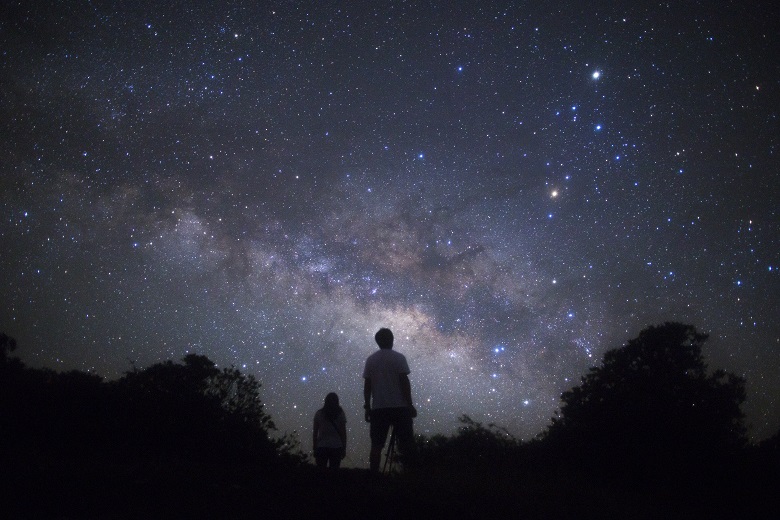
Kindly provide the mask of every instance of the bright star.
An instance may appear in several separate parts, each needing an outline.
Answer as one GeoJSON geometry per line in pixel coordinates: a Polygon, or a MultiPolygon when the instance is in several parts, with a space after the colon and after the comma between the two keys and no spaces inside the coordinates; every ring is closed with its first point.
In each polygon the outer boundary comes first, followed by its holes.
{"type": "Polygon", "coordinates": [[[600,71],[594,71],[592,75],[593,79],[595,80],[599,79],[600,75],[600,71]]]}

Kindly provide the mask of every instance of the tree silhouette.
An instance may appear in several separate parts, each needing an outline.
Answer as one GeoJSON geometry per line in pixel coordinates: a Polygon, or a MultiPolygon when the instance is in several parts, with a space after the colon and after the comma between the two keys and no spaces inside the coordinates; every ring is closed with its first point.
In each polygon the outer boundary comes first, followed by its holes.
{"type": "Polygon", "coordinates": [[[449,471],[486,472],[496,472],[499,468],[504,472],[517,466],[521,443],[504,428],[491,423],[486,426],[464,414],[459,417],[460,424],[455,435],[448,437],[440,434],[429,437],[419,435],[417,441],[420,463],[428,469],[445,469],[449,471]]]}
{"type": "Polygon", "coordinates": [[[14,351],[16,347],[16,340],[9,336],[4,333],[0,333],[0,368],[5,368],[9,362],[8,353],[14,351]]]}
{"type": "Polygon", "coordinates": [[[243,374],[235,368],[218,369],[214,363],[204,356],[189,354],[183,358],[183,365],[169,361],[153,365],[143,370],[133,370],[113,384],[121,395],[120,402],[126,403],[123,433],[128,448],[145,452],[184,453],[206,458],[253,458],[271,461],[281,456],[302,460],[296,440],[288,436],[273,440],[270,435],[276,426],[264,409],[260,396],[260,383],[252,376],[243,374]]]}
{"type": "Polygon", "coordinates": [[[274,435],[275,427],[260,398],[260,383],[250,375],[245,375],[233,367],[220,369],[207,357],[193,354],[185,356],[181,363],[162,362],[141,370],[134,368],[117,381],[108,382],[96,374],[73,371],[61,373],[48,369],[29,368],[16,358],[7,355],[16,345],[14,339],[0,333],[0,436],[1,460],[12,461],[17,466],[30,466],[33,457],[45,465],[57,460],[82,460],[86,457],[116,462],[121,459],[138,461],[155,460],[160,457],[226,466],[240,461],[265,467],[282,463],[298,464],[306,460],[295,437],[274,435]]]}
{"type": "Polygon", "coordinates": [[[543,437],[564,454],[601,464],[609,471],[655,478],[661,473],[690,471],[695,468],[703,472],[722,457],[745,445],[745,430],[741,405],[745,398],[744,379],[719,369],[709,375],[700,350],[709,336],[698,332],[693,326],[677,323],[666,323],[647,328],[623,347],[606,352],[600,366],[591,368],[579,385],[562,394],[563,406],[543,437]]]}

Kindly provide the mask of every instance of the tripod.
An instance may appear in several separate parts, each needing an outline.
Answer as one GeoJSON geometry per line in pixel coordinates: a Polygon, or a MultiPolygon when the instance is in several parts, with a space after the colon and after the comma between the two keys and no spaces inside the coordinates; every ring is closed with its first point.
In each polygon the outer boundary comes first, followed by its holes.
{"type": "Polygon", "coordinates": [[[396,436],[395,427],[391,426],[389,443],[387,451],[385,455],[385,461],[382,472],[384,474],[389,474],[393,469],[397,457],[395,448],[396,440],[396,436]]]}

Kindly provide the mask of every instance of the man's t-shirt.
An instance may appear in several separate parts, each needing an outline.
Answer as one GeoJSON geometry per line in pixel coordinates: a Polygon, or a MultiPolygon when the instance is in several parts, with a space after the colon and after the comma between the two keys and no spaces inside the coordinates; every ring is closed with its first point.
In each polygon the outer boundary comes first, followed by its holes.
{"type": "Polygon", "coordinates": [[[390,349],[380,349],[367,358],[362,378],[371,380],[372,400],[372,409],[406,407],[410,405],[403,398],[399,376],[411,373],[405,356],[390,349]]]}

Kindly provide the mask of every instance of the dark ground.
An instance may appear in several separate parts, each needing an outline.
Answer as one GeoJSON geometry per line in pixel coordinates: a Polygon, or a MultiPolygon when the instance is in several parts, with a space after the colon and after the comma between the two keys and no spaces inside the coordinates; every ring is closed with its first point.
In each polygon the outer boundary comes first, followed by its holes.
{"type": "Polygon", "coordinates": [[[246,464],[211,466],[196,463],[161,459],[112,464],[99,461],[33,465],[4,474],[5,518],[16,519],[255,518],[432,518],[573,518],[653,519],[658,518],[748,519],[779,518],[780,502],[778,482],[756,478],[739,485],[698,486],[633,490],[625,486],[599,482],[578,471],[529,468],[511,474],[426,472],[373,476],[363,469],[342,469],[335,473],[323,473],[310,466],[264,469],[246,464]]]}

